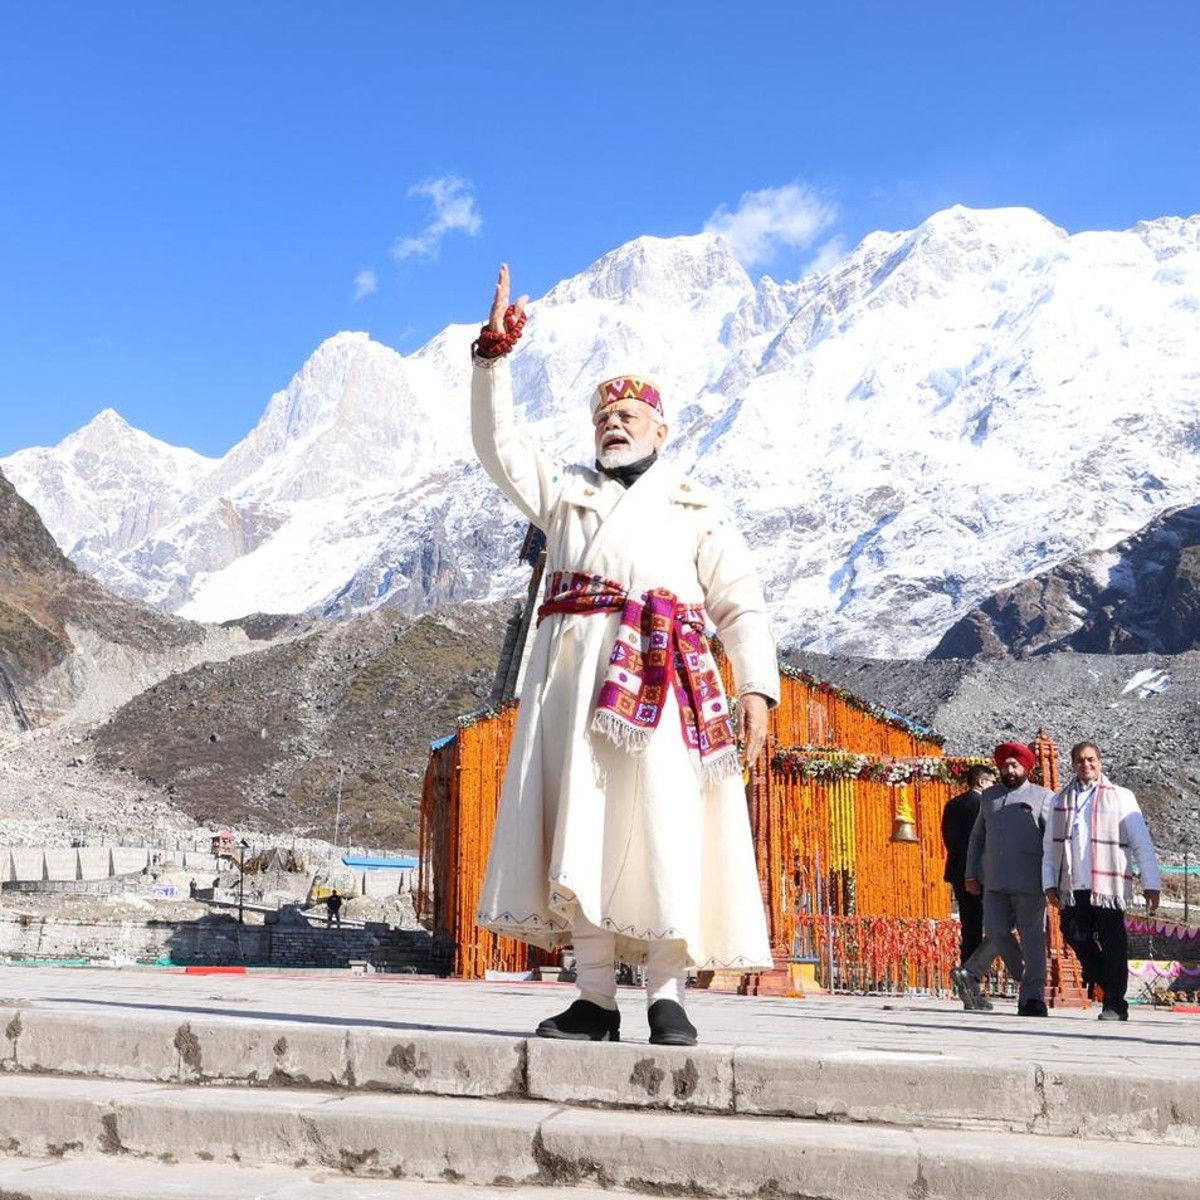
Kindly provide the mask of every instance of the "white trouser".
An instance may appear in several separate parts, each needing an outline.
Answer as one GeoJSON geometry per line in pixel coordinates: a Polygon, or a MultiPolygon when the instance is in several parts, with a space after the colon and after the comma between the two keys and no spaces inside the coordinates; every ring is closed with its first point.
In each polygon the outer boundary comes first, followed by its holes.
{"type": "MultiPolygon", "coordinates": [[[[616,1009],[615,935],[577,918],[572,937],[576,962],[576,981],[582,998],[610,1010],[616,1009]]],[[[681,940],[648,941],[647,950],[646,975],[647,1006],[662,998],[684,1005],[687,967],[686,944],[681,940]]]]}

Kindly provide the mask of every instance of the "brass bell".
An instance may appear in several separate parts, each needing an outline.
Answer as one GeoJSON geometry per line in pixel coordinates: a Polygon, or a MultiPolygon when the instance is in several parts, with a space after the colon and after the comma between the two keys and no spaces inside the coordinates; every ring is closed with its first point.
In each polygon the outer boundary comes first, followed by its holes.
{"type": "Polygon", "coordinates": [[[914,843],[918,842],[913,804],[905,787],[902,783],[893,791],[893,819],[890,840],[894,843],[914,843]]]}

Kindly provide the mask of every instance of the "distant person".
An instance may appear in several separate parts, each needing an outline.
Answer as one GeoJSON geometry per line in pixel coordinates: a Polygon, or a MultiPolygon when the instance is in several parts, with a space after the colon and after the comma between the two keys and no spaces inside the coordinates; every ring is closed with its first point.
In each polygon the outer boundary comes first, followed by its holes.
{"type": "Polygon", "coordinates": [[[341,923],[340,915],[343,904],[343,898],[335,887],[324,901],[327,908],[326,926],[337,925],[340,929],[341,923]]]}
{"type": "Polygon", "coordinates": [[[195,898],[198,890],[196,881],[193,877],[189,882],[189,897],[193,899],[195,898]]]}
{"type": "Polygon", "coordinates": [[[967,774],[968,790],[951,798],[943,810],[941,824],[942,841],[946,852],[946,861],[943,879],[951,885],[958,909],[960,924],[960,966],[966,962],[983,941],[983,911],[981,895],[966,891],[965,883],[967,856],[971,832],[977,816],[982,792],[996,783],[996,770],[988,764],[977,764],[970,767],[967,774]]]}
{"type": "Polygon", "coordinates": [[[1018,1014],[1024,1016],[1047,1016],[1044,992],[1046,973],[1045,921],[1047,900],[1042,887],[1042,845],[1052,793],[1027,779],[1036,762],[1032,751],[1023,744],[1011,742],[999,745],[993,755],[1001,781],[981,794],[978,814],[970,836],[964,882],[967,891],[983,897],[983,942],[963,965],[951,971],[951,980],[966,1010],[990,1010],[993,1004],[980,992],[980,983],[998,953],[1011,977],[1019,983],[1018,1014]]]}
{"type": "Polygon", "coordinates": [[[1095,743],[1084,741],[1073,746],[1070,755],[1075,778],[1054,797],[1045,835],[1042,873],[1047,901],[1058,909],[1062,934],[1080,961],[1084,980],[1091,990],[1099,986],[1104,994],[1099,1019],[1127,1021],[1128,946],[1124,910],[1133,902],[1132,863],[1138,864],[1147,909],[1153,913],[1159,905],[1161,884],[1155,848],[1134,793],[1113,784],[1103,774],[1101,753],[1095,743]]]}

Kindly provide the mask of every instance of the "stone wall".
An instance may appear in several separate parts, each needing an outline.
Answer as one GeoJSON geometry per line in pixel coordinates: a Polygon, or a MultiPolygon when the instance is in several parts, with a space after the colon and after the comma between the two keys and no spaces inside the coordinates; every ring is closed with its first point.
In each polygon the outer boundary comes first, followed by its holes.
{"type": "Polygon", "coordinates": [[[173,863],[181,869],[211,875],[220,869],[219,861],[210,853],[193,850],[162,851],[144,847],[110,846],[87,846],[75,848],[49,847],[26,847],[0,848],[0,882],[90,880],[135,873],[151,867],[173,863]]]}
{"type": "Polygon", "coordinates": [[[47,894],[107,895],[134,894],[155,894],[174,897],[180,889],[172,887],[158,887],[151,876],[140,873],[132,876],[116,876],[99,879],[75,880],[43,879],[0,882],[0,889],[8,893],[28,895],[47,894]]]}
{"type": "MultiPolygon", "coordinates": [[[[182,871],[194,872],[198,877],[209,878],[232,867],[228,860],[219,860],[207,851],[187,849],[166,850],[144,847],[112,846],[86,846],[75,848],[49,847],[0,847],[0,882],[95,880],[173,865],[182,871]]],[[[345,894],[382,898],[416,891],[417,869],[373,869],[347,868],[337,864],[332,867],[334,885],[344,889],[345,894]],[[347,879],[353,879],[351,887],[344,884],[347,879]]],[[[258,875],[248,868],[247,885],[258,875]]]]}
{"type": "Polygon", "coordinates": [[[207,918],[196,921],[95,921],[0,914],[0,956],[16,961],[81,960],[118,963],[163,961],[212,963],[265,963],[269,961],[270,932],[263,926],[239,925],[230,918],[207,918]]]}
{"type": "Polygon", "coordinates": [[[131,963],[344,968],[356,961],[368,962],[380,971],[444,973],[447,965],[436,958],[428,932],[394,929],[382,924],[359,928],[241,925],[231,915],[208,916],[192,921],[132,921],[70,920],[0,913],[0,959],[15,962],[82,961],[122,965],[131,963]]]}

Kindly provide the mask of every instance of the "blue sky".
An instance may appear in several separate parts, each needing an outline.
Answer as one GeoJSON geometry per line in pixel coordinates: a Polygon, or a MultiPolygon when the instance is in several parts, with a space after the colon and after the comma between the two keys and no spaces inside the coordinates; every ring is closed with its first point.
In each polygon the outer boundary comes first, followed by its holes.
{"type": "Polygon", "coordinates": [[[1200,44],[1200,6],[1193,3],[852,3],[691,3],[511,4],[217,0],[191,5],[149,0],[13,0],[0,18],[0,453],[56,442],[108,406],[158,438],[219,456],[253,428],[268,400],[328,335],[355,328],[408,353],[448,323],[481,318],[499,260],[512,262],[515,286],[536,296],[636,235],[687,235],[715,225],[728,230],[752,273],[792,279],[878,228],[907,229],[948,204],[1031,206],[1069,230],[1127,228],[1139,219],[1200,212],[1196,46],[1200,44]]]}

